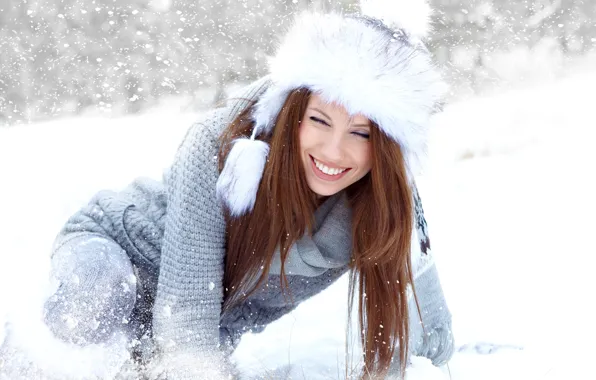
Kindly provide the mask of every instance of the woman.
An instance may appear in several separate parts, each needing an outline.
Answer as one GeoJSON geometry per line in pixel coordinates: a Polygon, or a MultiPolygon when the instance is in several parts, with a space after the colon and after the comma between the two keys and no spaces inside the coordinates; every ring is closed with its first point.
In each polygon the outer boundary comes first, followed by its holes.
{"type": "Polygon", "coordinates": [[[444,88],[424,46],[405,24],[384,19],[385,12],[371,1],[370,10],[363,6],[364,16],[323,15],[306,13],[298,17],[271,62],[269,76],[252,84],[225,107],[216,109],[189,130],[163,183],[140,178],[122,192],[100,192],[88,205],[70,219],[56,241],[52,263],[59,288],[46,304],[45,323],[62,339],[82,345],[104,341],[122,330],[132,335],[137,353],[153,346],[149,374],[174,379],[189,378],[225,378],[231,372],[226,360],[245,331],[259,331],[349,271],[352,299],[357,298],[363,345],[363,374],[378,376],[405,371],[409,354],[426,356],[439,366],[452,356],[451,319],[432,258],[422,208],[413,179],[424,145],[429,116],[439,108],[444,88]]]}

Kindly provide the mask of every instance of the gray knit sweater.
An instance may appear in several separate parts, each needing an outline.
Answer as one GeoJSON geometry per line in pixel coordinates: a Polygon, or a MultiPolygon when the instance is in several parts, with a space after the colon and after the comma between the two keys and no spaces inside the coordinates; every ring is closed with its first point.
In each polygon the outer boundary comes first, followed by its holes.
{"type": "MultiPolygon", "coordinates": [[[[74,251],[82,249],[81,239],[100,236],[119,249],[124,249],[135,266],[143,269],[150,290],[156,294],[151,316],[153,337],[163,359],[179,355],[191,358],[209,358],[204,361],[214,363],[223,356],[224,344],[234,347],[244,331],[260,332],[267,324],[289,312],[302,301],[322,291],[347,271],[351,253],[350,210],[342,193],[329,198],[315,213],[315,235],[302,237],[291,249],[286,265],[293,304],[287,303],[279,287],[280,257],[274,260],[268,282],[247,301],[222,316],[226,224],[216,194],[218,137],[223,128],[253,99],[259,96],[268,84],[266,77],[247,87],[225,107],[213,110],[190,128],[162,182],[141,178],[120,192],[104,191],[97,194],[88,205],[70,218],[57,239],[55,250],[67,249],[74,251]]],[[[416,193],[417,227],[412,246],[416,288],[427,333],[423,335],[414,303],[410,302],[411,318],[411,354],[428,357],[437,365],[446,362],[452,355],[451,317],[444,298],[429,246],[425,223],[419,198],[416,193]]],[[[180,363],[162,359],[170,380],[187,377],[180,363]]]]}

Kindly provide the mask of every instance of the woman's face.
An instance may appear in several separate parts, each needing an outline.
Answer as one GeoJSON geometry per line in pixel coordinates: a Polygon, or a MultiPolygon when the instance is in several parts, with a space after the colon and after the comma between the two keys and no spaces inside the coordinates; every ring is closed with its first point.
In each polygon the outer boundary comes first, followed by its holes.
{"type": "Polygon", "coordinates": [[[301,156],[304,166],[307,182],[311,190],[320,196],[330,196],[346,188],[366,175],[371,170],[371,146],[369,140],[371,126],[369,120],[361,115],[350,116],[343,106],[327,103],[319,96],[312,94],[305,112],[301,121],[299,133],[301,156]]]}

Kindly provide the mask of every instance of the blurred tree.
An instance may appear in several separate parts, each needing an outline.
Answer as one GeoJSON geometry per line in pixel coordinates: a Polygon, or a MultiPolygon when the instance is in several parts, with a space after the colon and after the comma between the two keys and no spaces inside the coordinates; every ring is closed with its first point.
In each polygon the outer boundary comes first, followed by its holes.
{"type": "MultiPolygon", "coordinates": [[[[89,107],[116,112],[139,112],[169,94],[195,96],[194,106],[202,89],[213,89],[213,101],[217,102],[226,96],[225,89],[230,82],[250,80],[266,73],[266,57],[272,53],[280,35],[298,11],[305,9],[356,11],[358,0],[30,0],[0,0],[0,123],[7,124],[85,111],[89,107]]],[[[596,3],[592,0],[526,0],[519,2],[504,0],[430,0],[436,11],[430,45],[438,59],[453,68],[455,80],[463,80],[479,87],[487,75],[487,61],[494,52],[511,50],[519,46],[534,47],[547,39],[554,40],[565,54],[581,54],[594,47],[596,40],[596,3]]]]}
{"type": "Polygon", "coordinates": [[[527,0],[516,2],[505,0],[432,0],[433,7],[437,10],[435,18],[435,29],[432,35],[431,47],[441,62],[450,64],[458,81],[468,81],[474,87],[480,87],[479,79],[487,76],[486,60],[494,53],[512,51],[520,47],[532,49],[549,40],[555,40],[562,54],[568,55],[586,52],[593,47],[596,37],[596,27],[593,21],[596,14],[596,3],[592,0],[527,0]],[[462,51],[467,52],[467,58],[462,60],[462,51]]]}

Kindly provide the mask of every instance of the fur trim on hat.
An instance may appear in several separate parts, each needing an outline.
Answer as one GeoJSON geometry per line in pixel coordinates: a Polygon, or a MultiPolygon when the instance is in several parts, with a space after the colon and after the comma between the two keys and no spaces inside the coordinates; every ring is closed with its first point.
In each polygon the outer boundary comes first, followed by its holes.
{"type": "Polygon", "coordinates": [[[410,174],[418,173],[425,155],[429,117],[439,109],[446,90],[446,86],[431,61],[430,53],[417,41],[409,38],[407,32],[400,29],[391,34],[391,29],[374,19],[347,17],[337,14],[321,14],[305,12],[299,16],[283,40],[276,55],[269,62],[272,84],[255,105],[253,116],[256,129],[271,132],[276,118],[288,94],[294,89],[306,87],[327,101],[342,105],[351,114],[362,114],[377,124],[388,136],[401,145],[410,174]]]}
{"type": "Polygon", "coordinates": [[[431,27],[430,21],[432,10],[426,0],[360,0],[362,14],[382,21],[385,24],[390,27],[402,30],[410,36],[418,38],[425,38],[430,31],[431,27]]]}

